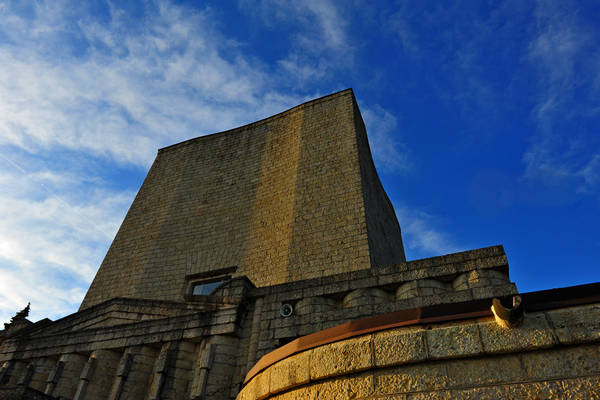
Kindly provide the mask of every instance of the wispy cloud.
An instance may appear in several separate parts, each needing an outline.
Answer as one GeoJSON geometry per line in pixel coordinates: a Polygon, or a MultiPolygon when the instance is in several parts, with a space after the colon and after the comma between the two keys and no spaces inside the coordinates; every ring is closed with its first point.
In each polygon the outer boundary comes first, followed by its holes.
{"type": "Polygon", "coordinates": [[[600,193],[584,176],[597,175],[595,157],[600,155],[600,144],[596,120],[599,114],[600,51],[598,47],[598,28],[593,19],[583,14],[582,5],[571,1],[550,1],[524,2],[508,0],[483,7],[485,13],[465,0],[442,7],[436,4],[402,5],[384,18],[387,30],[395,38],[398,47],[408,59],[422,66],[437,96],[449,103],[453,110],[458,110],[464,126],[472,125],[472,142],[499,134],[497,127],[507,127],[506,136],[522,129],[530,130],[529,126],[513,126],[512,121],[525,110],[531,110],[531,117],[536,127],[535,132],[525,132],[527,145],[522,157],[524,166],[523,181],[526,185],[560,188],[576,193],[600,193]],[[434,29],[440,32],[434,35],[427,35],[434,29]]]}
{"type": "Polygon", "coordinates": [[[598,114],[597,101],[600,94],[594,84],[600,75],[599,68],[591,66],[600,55],[592,28],[582,23],[576,5],[568,2],[543,2],[539,1],[535,12],[536,28],[535,35],[529,45],[527,58],[537,70],[539,92],[533,116],[537,126],[537,131],[523,157],[525,168],[523,176],[525,180],[538,182],[551,187],[574,187],[577,193],[600,194],[600,188],[597,177],[600,173],[600,142],[597,138],[597,126],[578,123],[576,127],[571,122],[575,116],[583,121],[598,114]]]}
{"type": "Polygon", "coordinates": [[[12,39],[0,49],[2,78],[0,84],[0,143],[11,144],[33,152],[55,146],[84,151],[111,158],[117,161],[145,166],[152,160],[157,144],[163,145],[194,136],[224,129],[252,120],[273,109],[280,110],[293,104],[293,99],[264,95],[270,91],[265,73],[260,66],[254,66],[211,26],[209,11],[192,11],[161,3],[155,6],[147,2],[144,19],[133,21],[124,11],[112,7],[106,23],[86,14],[79,18],[69,14],[67,5],[57,2],[35,3],[32,17],[27,18],[4,13],[0,22],[3,32],[12,39]],[[49,51],[59,52],[55,57],[45,57],[49,51]],[[76,39],[66,42],[64,36],[76,39]],[[64,48],[57,49],[62,40],[64,48]]]}
{"type": "Polygon", "coordinates": [[[421,47],[424,43],[418,36],[413,28],[413,24],[410,22],[414,17],[417,10],[406,3],[392,14],[384,16],[385,23],[384,28],[395,37],[398,44],[404,53],[412,57],[417,58],[421,58],[421,47]]]}
{"type": "Polygon", "coordinates": [[[443,230],[439,225],[440,218],[418,209],[401,206],[396,204],[395,209],[402,231],[404,245],[408,258],[416,259],[429,257],[452,253],[463,250],[456,242],[449,237],[449,233],[443,230]]]}
{"type": "Polygon", "coordinates": [[[30,300],[32,304],[32,319],[61,316],[65,310],[76,308],[94,274],[98,264],[107,249],[107,244],[114,235],[126,208],[133,198],[134,192],[110,190],[96,181],[92,189],[78,176],[70,173],[29,167],[24,160],[15,160],[15,155],[0,157],[0,214],[3,220],[0,228],[0,319],[7,319],[24,306],[30,300]]]}
{"type": "Polygon", "coordinates": [[[330,0],[310,0],[299,2],[284,0],[266,0],[252,1],[240,0],[241,7],[249,12],[259,15],[265,24],[274,26],[274,22],[283,21],[294,23],[292,36],[296,43],[312,53],[321,53],[326,50],[341,51],[349,49],[349,45],[346,32],[349,21],[345,18],[343,5],[330,0]]]}
{"type": "MultiPolygon", "coordinates": [[[[150,165],[159,147],[247,123],[274,114],[323,93],[297,83],[332,76],[341,54],[348,53],[347,24],[335,2],[315,1],[282,4],[280,18],[297,18],[299,22],[288,34],[291,43],[287,57],[272,64],[265,64],[219,30],[219,20],[210,8],[195,9],[165,1],[140,2],[133,13],[128,4],[110,2],[96,10],[91,3],[60,1],[0,4],[0,210],[0,318],[5,320],[31,300],[32,318],[57,317],[75,310],[117,229],[139,183],[127,182],[126,175],[139,174],[150,165]]],[[[372,124],[377,136],[374,156],[385,164],[398,165],[403,163],[386,136],[396,123],[389,113],[376,109],[372,124]]]]}
{"type": "Polygon", "coordinates": [[[596,154],[585,165],[576,172],[577,176],[583,179],[583,183],[577,188],[581,192],[597,192],[600,187],[600,154],[596,154]]]}
{"type": "Polygon", "coordinates": [[[299,2],[283,0],[262,0],[258,2],[241,0],[240,4],[243,9],[252,14],[259,17],[264,24],[272,26],[276,23],[288,26],[291,37],[291,43],[287,55],[279,60],[278,64],[282,69],[282,73],[287,74],[290,80],[298,85],[304,85],[308,82],[318,82],[330,76],[341,69],[351,67],[354,62],[354,48],[348,36],[349,18],[342,3],[326,0],[310,0],[299,2]]]}
{"type": "Polygon", "coordinates": [[[158,147],[200,135],[229,128],[278,112],[299,102],[301,97],[292,93],[284,95],[270,88],[262,66],[254,65],[236,50],[237,46],[214,29],[209,10],[197,11],[163,2],[146,2],[140,18],[135,19],[125,10],[113,5],[102,15],[97,15],[83,3],[74,8],[72,2],[33,2],[25,7],[4,3],[0,12],[0,111],[0,260],[0,319],[7,319],[31,300],[33,318],[56,317],[76,309],[123,217],[137,187],[128,187],[125,182],[105,182],[102,177],[111,168],[141,170],[150,164],[158,147]]]}
{"type": "Polygon", "coordinates": [[[405,173],[410,170],[413,166],[408,150],[405,145],[398,140],[399,137],[396,117],[378,105],[362,109],[362,113],[369,136],[369,142],[373,155],[374,161],[377,167],[389,173],[405,173]]]}

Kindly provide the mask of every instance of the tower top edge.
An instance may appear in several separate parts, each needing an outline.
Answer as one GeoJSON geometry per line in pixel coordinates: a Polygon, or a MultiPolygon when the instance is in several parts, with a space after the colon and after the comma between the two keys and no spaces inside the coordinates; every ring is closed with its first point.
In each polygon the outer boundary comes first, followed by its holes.
{"type": "Polygon", "coordinates": [[[200,136],[158,149],[158,154],[165,152],[200,141],[207,140],[221,135],[230,134],[265,124],[294,113],[316,104],[327,102],[339,97],[350,95],[355,103],[356,102],[352,88],[348,88],[343,90],[310,100],[271,116],[237,127],[223,131],[200,136]]]}

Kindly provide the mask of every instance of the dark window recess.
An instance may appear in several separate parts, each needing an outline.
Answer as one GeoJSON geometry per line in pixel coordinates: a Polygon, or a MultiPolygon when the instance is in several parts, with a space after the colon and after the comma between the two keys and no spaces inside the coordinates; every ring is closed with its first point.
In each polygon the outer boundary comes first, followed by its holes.
{"type": "Polygon", "coordinates": [[[209,295],[217,288],[223,283],[226,281],[224,280],[217,280],[219,281],[215,281],[206,283],[198,283],[193,285],[192,290],[192,295],[209,295]]]}

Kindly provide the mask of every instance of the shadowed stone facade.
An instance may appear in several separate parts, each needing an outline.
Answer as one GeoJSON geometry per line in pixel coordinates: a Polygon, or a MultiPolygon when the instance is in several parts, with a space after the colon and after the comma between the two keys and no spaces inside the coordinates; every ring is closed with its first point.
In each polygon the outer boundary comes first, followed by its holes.
{"type": "Polygon", "coordinates": [[[519,295],[508,274],[508,261],[501,245],[415,261],[405,261],[399,224],[374,168],[362,119],[351,89],[306,103],[253,124],[161,149],[112,244],[78,312],[56,321],[29,322],[24,311],[0,332],[0,398],[85,399],[340,399],[499,398],[598,398],[600,319],[596,286],[519,295]]]}

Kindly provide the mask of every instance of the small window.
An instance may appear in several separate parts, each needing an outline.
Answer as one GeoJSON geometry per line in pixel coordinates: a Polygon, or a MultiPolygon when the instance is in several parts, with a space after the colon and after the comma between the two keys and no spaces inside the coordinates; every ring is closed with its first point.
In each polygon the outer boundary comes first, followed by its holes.
{"type": "Polygon", "coordinates": [[[185,276],[185,281],[182,290],[183,298],[187,301],[203,301],[203,297],[210,296],[220,287],[227,284],[231,279],[231,274],[236,272],[237,268],[236,266],[214,269],[193,274],[189,274],[185,276]]]}
{"type": "Polygon", "coordinates": [[[223,283],[226,281],[224,280],[216,280],[218,281],[206,282],[202,282],[193,284],[192,289],[192,295],[209,295],[217,288],[223,283]]]}

